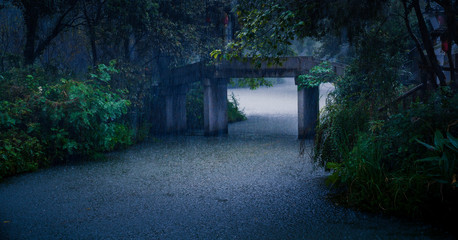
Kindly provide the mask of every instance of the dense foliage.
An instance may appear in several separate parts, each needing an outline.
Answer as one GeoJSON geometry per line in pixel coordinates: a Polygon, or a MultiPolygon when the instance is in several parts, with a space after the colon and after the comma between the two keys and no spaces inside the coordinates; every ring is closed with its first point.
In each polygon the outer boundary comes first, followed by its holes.
{"type": "Polygon", "coordinates": [[[336,77],[336,76],[329,62],[325,61],[319,65],[315,66],[311,69],[310,68],[309,74],[301,75],[298,78],[298,83],[297,81],[298,88],[299,90],[305,88],[309,88],[318,87],[320,84],[333,81],[336,77]]]}
{"type": "MultiPolygon", "coordinates": [[[[232,34],[228,30],[228,23],[236,27],[229,1],[221,0],[199,0],[193,1],[171,0],[142,0],[136,1],[114,0],[65,0],[51,1],[7,0],[0,2],[0,54],[1,146],[2,161],[0,177],[34,169],[58,161],[85,156],[92,156],[143,140],[152,132],[162,130],[164,111],[160,96],[162,82],[167,80],[171,68],[210,58],[210,49],[222,46],[232,34]],[[114,58],[117,63],[108,64],[114,58]]],[[[198,114],[197,121],[203,121],[203,111],[198,111],[202,103],[202,98],[194,98],[187,113],[198,114]]]]}
{"type": "MultiPolygon", "coordinates": [[[[238,12],[242,27],[235,41],[219,52],[213,52],[227,58],[241,58],[250,57],[255,60],[272,59],[289,54],[289,48],[297,38],[312,37],[322,41],[321,56],[332,57],[346,51],[345,57],[338,56],[349,64],[343,77],[333,77],[325,66],[317,66],[310,73],[299,78],[299,87],[315,86],[328,79],[332,79],[336,89],[328,100],[328,105],[321,113],[315,144],[315,159],[333,172],[327,181],[340,189],[340,200],[348,205],[362,209],[414,216],[426,216],[433,215],[451,224],[457,213],[456,202],[458,198],[456,179],[458,172],[457,156],[458,116],[456,86],[457,82],[453,73],[448,88],[445,79],[444,69],[439,65],[433,43],[451,44],[458,43],[457,20],[458,1],[385,0],[379,1],[353,0],[349,1],[270,1],[239,1],[238,12]],[[405,86],[409,82],[423,87],[420,97],[407,97],[402,94],[411,86],[405,86]],[[435,30],[430,26],[431,11],[441,12],[441,30],[435,30]],[[416,62],[420,62],[426,70],[420,71],[416,62]]],[[[453,72],[453,59],[450,48],[442,47],[453,72]]]]}
{"type": "Polygon", "coordinates": [[[7,65],[11,64],[9,56],[18,56],[24,64],[29,65],[39,62],[46,65],[52,64],[62,68],[68,68],[78,71],[84,71],[88,65],[95,66],[113,59],[124,60],[142,67],[153,69],[160,67],[162,59],[167,58],[166,64],[180,65],[192,61],[208,58],[208,53],[212,48],[223,45],[224,39],[224,28],[223,15],[230,14],[229,1],[219,0],[197,0],[192,2],[179,0],[140,0],[136,1],[114,0],[66,0],[50,1],[8,0],[0,2],[0,20],[0,49],[6,53],[0,55],[0,63],[7,65]]]}
{"type": "Polygon", "coordinates": [[[126,146],[132,143],[132,131],[119,119],[126,113],[130,102],[120,97],[123,93],[110,87],[110,73],[116,71],[112,66],[100,65],[86,81],[62,78],[39,69],[13,69],[1,75],[0,116],[0,178],[10,175],[35,169],[57,161],[67,160],[73,157],[82,156],[91,157],[98,153],[112,150],[116,148],[126,146]]]}
{"type": "MultiPolygon", "coordinates": [[[[48,1],[11,0],[0,2],[0,163],[0,178],[74,157],[89,156],[130,144],[148,134],[152,117],[149,113],[155,100],[154,89],[168,73],[171,67],[208,59],[208,50],[220,48],[212,52],[215,58],[251,58],[259,64],[262,59],[280,61],[278,57],[293,54],[290,46],[298,39],[309,37],[322,41],[323,51],[330,57],[346,46],[351,54],[344,58],[348,65],[345,77],[337,78],[326,63],[311,70],[310,74],[299,77],[299,88],[312,87],[333,79],[336,89],[321,116],[317,131],[315,159],[333,171],[328,182],[342,186],[342,200],[347,204],[361,208],[414,215],[433,213],[456,217],[457,183],[458,98],[456,92],[458,82],[453,74],[448,88],[443,68],[439,65],[433,43],[440,42],[450,65],[450,71],[454,72],[451,44],[458,43],[457,13],[458,1],[448,0],[331,0],[327,1],[239,0],[237,10],[231,11],[229,1],[222,0],[141,0],[137,1],[115,0],[70,0],[48,1]],[[400,110],[391,104],[405,89],[404,80],[415,78],[415,84],[422,84],[422,98],[409,99],[400,110]],[[440,28],[432,30],[426,13],[433,8],[442,12],[440,28]],[[420,66],[406,67],[418,59],[423,66],[422,74],[409,74],[410,70],[418,70],[420,66]],[[241,27],[232,42],[228,26],[241,27]],[[98,65],[118,58],[118,73],[112,65],[98,65]],[[81,80],[90,65],[93,73],[81,80]],[[68,69],[81,77],[69,77],[68,69]]],[[[187,96],[188,126],[196,128],[203,127],[202,88],[194,87],[187,96]]],[[[228,103],[229,121],[245,119],[234,96],[228,103]]],[[[263,80],[249,79],[241,82],[253,88],[271,83],[263,80]]]]}
{"type": "Polygon", "coordinates": [[[372,21],[383,17],[379,10],[388,1],[384,0],[370,1],[366,0],[340,1],[285,1],[275,0],[261,1],[243,0],[237,2],[239,3],[237,11],[242,29],[237,33],[235,41],[227,45],[224,51],[225,57],[234,58],[249,57],[255,59],[273,60],[278,61],[275,57],[289,55],[293,54],[290,48],[294,40],[306,37],[313,37],[317,38],[325,36],[330,33],[339,35],[343,34],[352,38],[368,26],[367,21],[372,21]]]}
{"type": "MultiPolygon", "coordinates": [[[[381,26],[394,19],[397,31],[401,30],[403,36],[390,44],[394,47],[409,38],[412,46],[409,50],[415,49],[423,65],[438,77],[441,86],[446,86],[444,70],[439,65],[434,47],[439,36],[443,46],[450,46],[458,42],[457,18],[458,6],[457,1],[447,0],[443,1],[435,0],[428,1],[416,0],[361,0],[341,1],[337,0],[325,1],[283,1],[277,0],[259,1],[243,0],[239,2],[237,13],[242,27],[237,34],[235,41],[228,44],[225,49],[214,51],[215,55],[220,55],[224,58],[249,58],[256,62],[263,60],[279,63],[279,56],[292,55],[290,46],[296,38],[311,37],[330,40],[337,38],[337,45],[348,42],[352,44],[363,34],[376,25],[381,26]],[[436,13],[430,13],[433,8],[441,14],[442,20],[438,29],[428,28],[429,16],[436,13]]],[[[444,47],[449,62],[454,63],[451,47],[444,47]]],[[[437,85],[431,76],[429,79],[424,78],[424,84],[428,81],[432,85],[437,85]]],[[[368,42],[376,49],[378,44],[368,42]]],[[[452,82],[456,85],[455,77],[452,75],[452,82]]],[[[451,67],[453,72],[454,67],[452,63],[451,67]]]]}
{"type": "Polygon", "coordinates": [[[441,218],[447,226],[458,211],[455,203],[458,198],[456,187],[456,175],[458,171],[458,153],[455,146],[458,133],[457,121],[458,117],[458,94],[448,86],[426,93],[421,97],[403,99],[405,104],[388,104],[402,94],[404,88],[401,84],[401,80],[409,77],[405,67],[408,57],[403,50],[412,45],[407,41],[401,44],[394,45],[392,41],[404,33],[396,27],[396,18],[391,18],[381,26],[377,24],[357,38],[354,47],[354,58],[347,67],[345,75],[335,81],[335,90],[321,114],[315,145],[315,159],[333,171],[327,182],[340,187],[339,199],[346,204],[360,209],[412,216],[441,218]],[[374,42],[378,48],[373,47],[374,42]]]}
{"type": "MultiPolygon", "coordinates": [[[[416,102],[407,110],[385,117],[371,115],[368,101],[362,101],[328,105],[323,113],[318,130],[315,157],[334,172],[328,180],[331,183],[338,183],[345,187],[344,200],[349,205],[364,209],[386,211],[399,213],[404,211],[410,214],[417,215],[431,207],[425,203],[433,199],[438,200],[453,193],[455,197],[446,201],[456,200],[456,174],[458,170],[458,153],[455,148],[456,140],[453,136],[458,136],[458,130],[456,120],[458,116],[457,112],[458,96],[448,93],[439,93],[426,103],[416,102]]],[[[446,210],[442,208],[442,214],[447,214],[446,210]]],[[[443,204],[444,202],[438,201],[434,204],[443,204]]]]}

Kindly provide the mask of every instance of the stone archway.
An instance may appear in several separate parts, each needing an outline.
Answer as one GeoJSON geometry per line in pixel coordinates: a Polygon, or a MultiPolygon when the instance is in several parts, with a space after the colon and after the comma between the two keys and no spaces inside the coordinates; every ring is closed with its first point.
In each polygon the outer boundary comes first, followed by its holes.
{"type": "MultiPolygon", "coordinates": [[[[311,68],[319,64],[321,62],[311,57],[286,57],[281,60],[282,64],[271,66],[265,63],[261,64],[261,67],[255,67],[249,62],[244,62],[234,61],[230,62],[224,61],[218,64],[210,66],[200,62],[172,70],[167,82],[164,83],[165,111],[165,124],[167,133],[178,133],[186,131],[186,98],[187,86],[193,82],[200,81],[204,87],[204,130],[206,136],[214,136],[228,134],[227,105],[227,84],[230,78],[243,78],[274,77],[278,78],[287,77],[294,77],[297,84],[297,76],[307,74],[311,68]]],[[[319,87],[304,89],[298,91],[298,138],[312,138],[315,134],[315,127],[317,122],[319,110],[319,87]]],[[[342,75],[344,71],[344,65],[336,63],[331,64],[338,75],[342,75]]]]}

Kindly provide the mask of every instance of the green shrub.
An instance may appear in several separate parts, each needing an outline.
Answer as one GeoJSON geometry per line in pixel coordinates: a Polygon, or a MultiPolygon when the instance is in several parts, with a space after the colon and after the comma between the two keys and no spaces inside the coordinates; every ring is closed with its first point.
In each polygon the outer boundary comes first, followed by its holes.
{"type": "Polygon", "coordinates": [[[315,142],[315,159],[324,166],[329,162],[340,162],[345,159],[358,139],[359,132],[368,130],[370,115],[368,111],[368,105],[363,101],[351,104],[345,103],[330,102],[320,114],[320,120],[317,128],[317,132],[315,142]]]}
{"type": "Polygon", "coordinates": [[[122,98],[127,100],[130,102],[127,113],[122,117],[122,121],[128,124],[132,131],[133,142],[139,142],[145,139],[149,134],[153,126],[154,119],[157,112],[153,110],[153,103],[158,101],[157,81],[158,81],[157,77],[153,76],[148,73],[149,70],[131,63],[123,61],[118,61],[116,64],[116,72],[113,73],[110,82],[111,86],[116,89],[124,89],[126,90],[120,93],[122,98]]]}
{"type": "MultiPolygon", "coordinates": [[[[444,196],[448,197],[447,201],[453,202],[456,197],[456,176],[458,172],[456,140],[453,136],[458,133],[458,97],[447,91],[436,93],[428,103],[414,103],[410,109],[391,116],[386,119],[377,119],[367,117],[361,120],[355,109],[362,109],[357,105],[346,107],[336,104],[327,107],[323,122],[329,125],[320,125],[321,135],[328,134],[326,141],[317,141],[317,151],[315,157],[333,171],[327,182],[344,187],[343,201],[349,205],[372,211],[377,210],[414,216],[421,214],[433,205],[439,205],[444,200],[444,196]],[[352,122],[367,122],[359,126],[365,127],[351,127],[352,122]],[[447,133],[445,138],[442,133],[447,133]]],[[[448,209],[453,209],[457,207],[449,204],[448,209]]],[[[449,210],[441,209],[443,215],[449,210]]]]}
{"type": "Polygon", "coordinates": [[[446,139],[438,129],[434,136],[434,144],[432,145],[423,142],[418,140],[417,141],[428,149],[431,153],[428,157],[417,160],[417,164],[421,167],[419,172],[427,176],[433,180],[441,184],[449,185],[453,188],[458,187],[458,181],[457,183],[456,178],[458,171],[458,139],[452,136],[450,132],[447,132],[447,136],[446,139]]]}
{"type": "Polygon", "coordinates": [[[122,115],[126,113],[129,102],[121,97],[121,92],[113,90],[109,84],[111,72],[115,72],[113,63],[108,66],[101,64],[88,80],[84,81],[60,78],[60,80],[55,80],[54,74],[46,75],[45,71],[26,69],[22,70],[14,69],[2,75],[1,86],[10,94],[0,94],[0,140],[1,144],[0,149],[0,178],[17,173],[33,170],[56,161],[65,160],[73,156],[91,156],[101,152],[109,151],[132,143],[132,133],[120,119],[122,115]],[[26,70],[33,72],[38,75],[25,74],[26,70]]]}
{"type": "Polygon", "coordinates": [[[415,167],[393,170],[389,170],[384,163],[385,154],[384,141],[380,136],[368,133],[358,133],[358,139],[349,153],[339,164],[329,163],[327,166],[334,171],[327,181],[332,184],[343,184],[347,190],[343,196],[344,202],[350,206],[356,207],[365,210],[391,212],[393,213],[402,212],[412,215],[418,214],[421,204],[425,199],[426,193],[425,184],[427,180],[424,176],[415,172],[415,167]]]}
{"type": "Polygon", "coordinates": [[[412,77],[404,70],[408,68],[406,49],[411,49],[411,44],[403,39],[404,31],[388,18],[382,25],[370,26],[353,43],[355,57],[346,68],[345,75],[334,82],[336,89],[320,117],[315,144],[315,160],[333,171],[327,181],[341,189],[340,200],[345,204],[366,210],[386,212],[411,216],[434,214],[436,218],[449,215],[456,219],[458,195],[456,188],[457,162],[457,152],[454,144],[458,135],[458,95],[447,88],[441,88],[432,93],[429,100],[414,101],[407,108],[399,109],[394,108],[382,113],[377,110],[390,102],[400,95],[401,81],[412,77]]]}
{"type": "Polygon", "coordinates": [[[36,137],[32,137],[22,131],[15,129],[11,129],[8,131],[0,133],[0,179],[6,176],[10,176],[19,173],[36,170],[40,166],[47,165],[48,160],[45,154],[43,145],[36,137]]]}
{"type": "Polygon", "coordinates": [[[334,80],[338,78],[337,77],[336,73],[334,72],[330,63],[326,61],[325,61],[310,69],[309,74],[301,75],[298,77],[298,81],[297,85],[299,90],[306,88],[310,88],[317,87],[322,83],[336,81],[334,80]]]}
{"type": "Polygon", "coordinates": [[[97,74],[92,74],[92,78],[88,81],[84,82],[63,79],[57,84],[50,86],[46,86],[42,96],[44,103],[42,110],[49,118],[45,123],[48,131],[44,134],[49,136],[50,146],[49,151],[54,153],[55,159],[64,159],[68,154],[83,155],[90,155],[95,153],[113,150],[117,144],[125,143],[130,141],[121,130],[116,120],[126,113],[129,102],[121,98],[119,94],[111,90],[108,84],[110,78],[108,73],[113,70],[104,65],[100,65],[97,74]],[[123,133],[120,137],[116,133],[123,133]]]}

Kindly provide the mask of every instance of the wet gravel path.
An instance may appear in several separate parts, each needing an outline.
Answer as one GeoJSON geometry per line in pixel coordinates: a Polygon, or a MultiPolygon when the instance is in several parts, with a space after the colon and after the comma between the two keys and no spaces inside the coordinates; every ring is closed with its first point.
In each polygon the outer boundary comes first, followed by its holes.
{"type": "Polygon", "coordinates": [[[124,151],[108,154],[105,160],[94,162],[82,162],[59,166],[7,179],[0,184],[0,239],[445,239],[446,235],[426,225],[362,213],[338,206],[327,199],[328,190],[324,184],[326,173],[314,167],[307,154],[300,155],[301,147],[310,148],[310,143],[302,144],[297,139],[291,126],[295,126],[295,119],[288,115],[257,116],[253,114],[248,121],[231,125],[229,137],[207,138],[200,136],[166,137],[148,141],[124,151]]]}

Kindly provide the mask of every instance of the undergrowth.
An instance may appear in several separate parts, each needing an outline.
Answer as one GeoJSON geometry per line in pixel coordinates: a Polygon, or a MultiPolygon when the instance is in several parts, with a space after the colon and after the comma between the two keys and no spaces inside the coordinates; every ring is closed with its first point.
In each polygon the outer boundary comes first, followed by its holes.
{"type": "Polygon", "coordinates": [[[340,187],[344,190],[340,199],[350,206],[365,210],[382,212],[415,217],[434,215],[446,216],[457,211],[456,201],[458,200],[456,177],[458,173],[458,96],[448,90],[436,92],[426,103],[414,102],[409,109],[387,116],[372,114],[366,109],[370,104],[363,100],[350,104],[339,104],[335,103],[328,105],[322,113],[315,146],[315,159],[332,171],[331,176],[327,179],[328,183],[340,187]]]}
{"type": "Polygon", "coordinates": [[[120,97],[124,92],[110,88],[111,73],[115,72],[114,63],[110,65],[101,65],[85,80],[78,80],[38,69],[13,69],[1,74],[0,87],[3,91],[0,95],[0,178],[23,172],[35,170],[53,163],[80,156],[91,157],[101,153],[132,144],[132,133],[130,128],[120,119],[127,111],[130,102],[120,97]]]}
{"type": "Polygon", "coordinates": [[[393,45],[388,44],[395,35],[382,36],[369,32],[355,44],[356,57],[349,65],[344,76],[334,81],[336,89],[331,95],[327,105],[321,113],[316,135],[314,159],[332,172],[326,182],[340,190],[337,199],[346,205],[362,210],[380,212],[411,217],[436,220],[455,229],[456,217],[458,213],[458,192],[457,188],[458,162],[458,95],[448,87],[442,87],[430,92],[427,98],[413,100],[407,108],[391,108],[382,112],[377,110],[399,96],[401,87],[400,81],[405,71],[402,66],[403,60],[400,49],[391,49],[393,45]]]}

